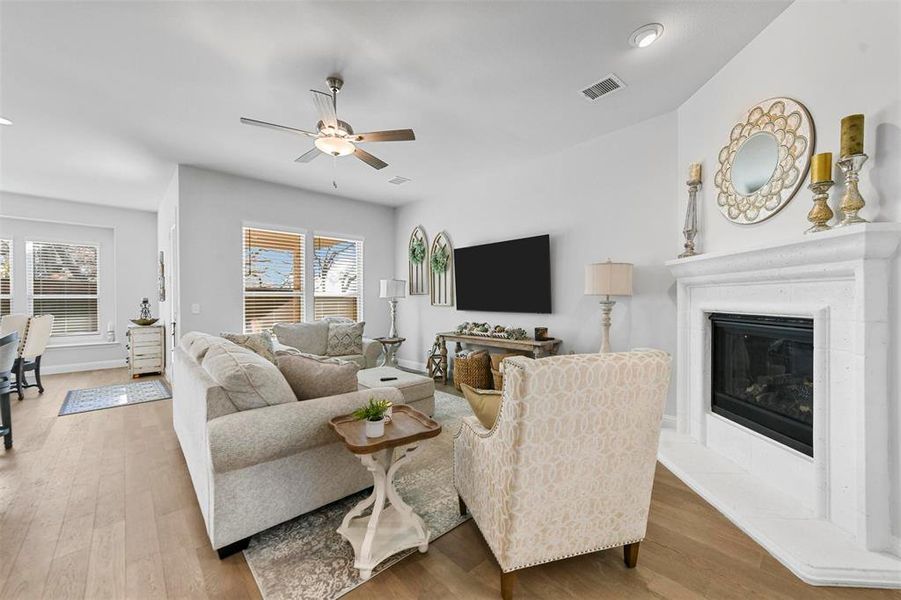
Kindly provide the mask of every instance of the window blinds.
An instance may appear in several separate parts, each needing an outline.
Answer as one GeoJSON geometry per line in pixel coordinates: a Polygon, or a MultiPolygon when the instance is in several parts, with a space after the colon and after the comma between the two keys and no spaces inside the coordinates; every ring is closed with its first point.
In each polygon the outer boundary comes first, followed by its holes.
{"type": "Polygon", "coordinates": [[[98,317],[98,250],[97,246],[49,242],[26,241],[26,264],[29,311],[32,315],[54,314],[52,335],[99,334],[98,317]]]}
{"type": "Polygon", "coordinates": [[[314,236],[314,319],[319,320],[328,316],[341,316],[357,321],[362,319],[363,241],[321,236],[314,236]]]}
{"type": "Polygon", "coordinates": [[[11,240],[0,240],[0,316],[10,314],[11,310],[12,274],[11,240]]]}
{"type": "Polygon", "coordinates": [[[243,231],[244,314],[244,329],[246,333],[256,332],[269,329],[277,322],[298,322],[304,320],[304,299],[303,295],[304,267],[303,251],[304,239],[303,234],[245,227],[243,231]]]}

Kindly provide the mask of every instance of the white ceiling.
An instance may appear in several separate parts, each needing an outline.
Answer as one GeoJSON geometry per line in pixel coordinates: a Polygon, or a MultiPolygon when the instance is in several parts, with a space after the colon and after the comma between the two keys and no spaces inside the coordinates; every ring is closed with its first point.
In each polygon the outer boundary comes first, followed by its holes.
{"type": "Polygon", "coordinates": [[[177,163],[192,164],[352,198],[395,205],[435,195],[453,179],[503,167],[514,161],[551,153],[677,107],[786,7],[789,2],[528,2],[524,3],[352,2],[303,3],[197,2],[150,3],[116,2],[0,2],[0,114],[15,121],[13,127],[0,127],[0,190],[154,210],[177,163]],[[391,165],[378,172],[352,157],[338,159],[335,173],[339,189],[332,189],[333,160],[325,155],[304,166],[292,160],[313,146],[308,139],[239,124],[241,115],[312,130],[316,120],[308,88],[325,89],[324,78],[335,71],[347,82],[339,98],[339,116],[361,131],[411,127],[417,134],[416,142],[369,144],[365,148],[391,165]],[[629,87],[592,104],[578,92],[612,71],[621,77],[629,87]],[[632,30],[651,21],[665,24],[665,35],[648,49],[634,49],[626,42],[632,30]],[[414,180],[400,187],[386,183],[395,174],[414,180]]]}

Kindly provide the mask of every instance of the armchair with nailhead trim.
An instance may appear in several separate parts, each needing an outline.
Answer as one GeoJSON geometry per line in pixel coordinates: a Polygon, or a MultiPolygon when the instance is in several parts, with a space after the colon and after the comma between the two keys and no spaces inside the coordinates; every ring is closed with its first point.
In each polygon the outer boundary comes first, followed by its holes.
{"type": "Polygon", "coordinates": [[[534,360],[523,356],[506,359],[504,393],[497,420],[489,431],[474,417],[466,417],[454,441],[454,476],[462,513],[469,511],[497,560],[502,571],[501,590],[504,600],[512,598],[516,571],[531,566],[615,547],[623,546],[626,567],[636,567],[640,541],[645,537],[664,405],[670,379],[671,357],[658,349],[618,353],[557,356],[534,360]]]}

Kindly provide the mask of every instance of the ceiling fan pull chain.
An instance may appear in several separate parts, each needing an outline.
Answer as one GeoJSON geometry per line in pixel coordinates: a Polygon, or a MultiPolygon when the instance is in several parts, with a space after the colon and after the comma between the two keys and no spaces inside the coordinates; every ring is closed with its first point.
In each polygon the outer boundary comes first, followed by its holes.
{"type": "Polygon", "coordinates": [[[337,156],[333,156],[333,185],[334,189],[338,189],[338,187],[336,181],[337,160],[337,156]]]}

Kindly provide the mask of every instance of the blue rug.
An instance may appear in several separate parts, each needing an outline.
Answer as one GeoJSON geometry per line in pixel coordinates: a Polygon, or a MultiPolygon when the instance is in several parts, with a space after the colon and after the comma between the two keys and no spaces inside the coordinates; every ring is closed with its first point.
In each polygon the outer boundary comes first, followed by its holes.
{"type": "Polygon", "coordinates": [[[165,381],[157,379],[153,380],[74,390],[68,392],[60,410],[59,416],[87,412],[120,406],[156,401],[171,398],[171,393],[165,381]]]}

